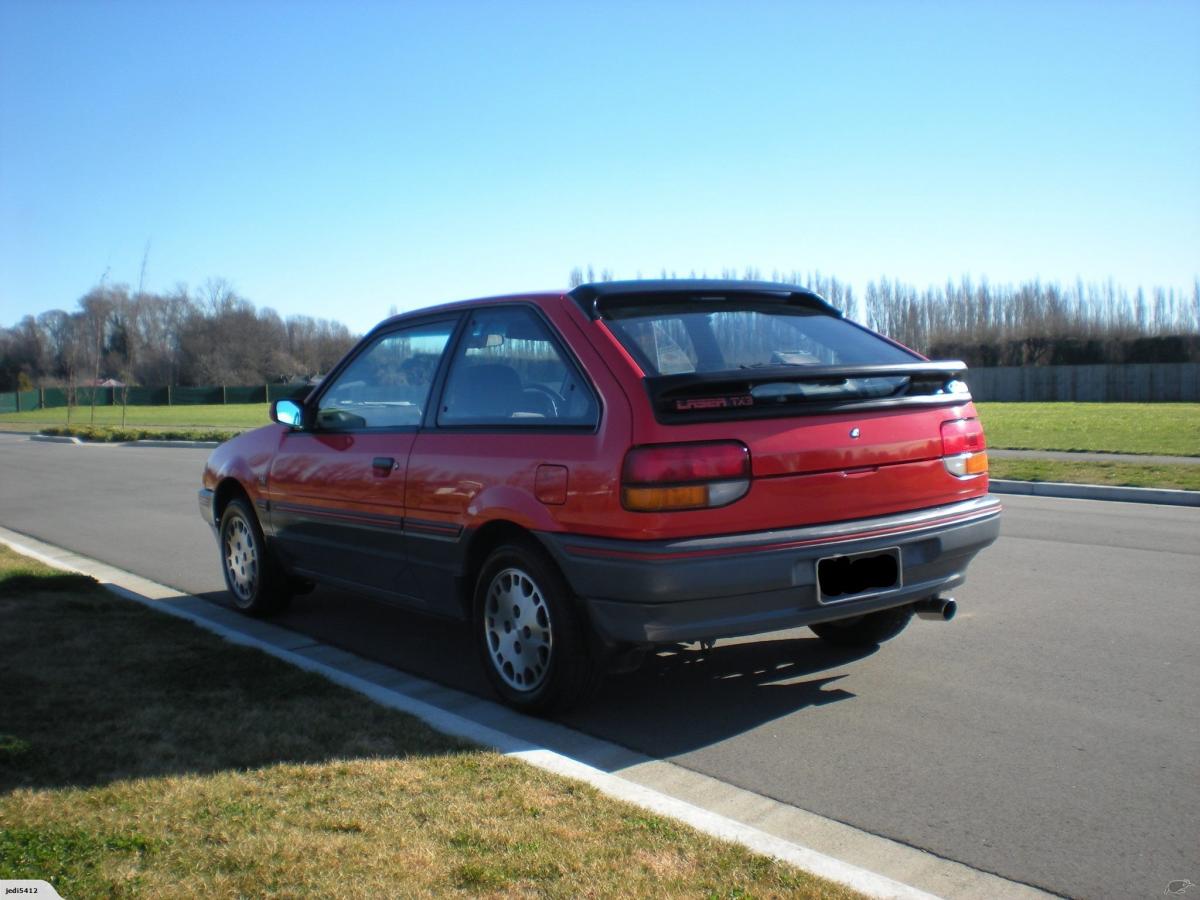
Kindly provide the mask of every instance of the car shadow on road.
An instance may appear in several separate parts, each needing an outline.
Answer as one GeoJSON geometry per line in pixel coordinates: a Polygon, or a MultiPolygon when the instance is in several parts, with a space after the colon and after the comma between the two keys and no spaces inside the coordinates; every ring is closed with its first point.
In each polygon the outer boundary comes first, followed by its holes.
{"type": "Polygon", "coordinates": [[[661,649],[634,672],[609,677],[593,703],[564,719],[565,724],[655,757],[670,757],[700,749],[801,710],[852,699],[855,695],[837,684],[846,674],[836,670],[876,652],[876,647],[854,650],[831,647],[802,629],[762,638],[721,643],[708,650],[694,644],[661,649]]]}
{"type": "MultiPolygon", "coordinates": [[[[563,725],[654,757],[669,757],[701,749],[795,712],[853,698],[854,694],[837,685],[846,674],[837,670],[877,652],[875,647],[852,650],[832,647],[802,628],[760,638],[721,642],[707,650],[697,644],[669,646],[649,655],[637,671],[607,677],[597,696],[584,706],[558,719],[563,725]]],[[[290,610],[272,619],[273,623],[370,660],[488,700],[495,700],[465,626],[352,594],[320,588],[312,594],[295,598],[290,610]]],[[[226,594],[217,592],[200,596],[221,606],[229,606],[226,594]]]]}

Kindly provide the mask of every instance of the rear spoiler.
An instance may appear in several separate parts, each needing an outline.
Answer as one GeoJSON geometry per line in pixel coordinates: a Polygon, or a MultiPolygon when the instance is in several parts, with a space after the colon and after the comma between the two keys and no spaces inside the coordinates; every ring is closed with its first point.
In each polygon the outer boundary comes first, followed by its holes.
{"type": "Polygon", "coordinates": [[[656,418],[663,423],[697,422],[718,419],[800,415],[906,405],[938,405],[967,402],[972,398],[961,378],[967,370],[966,363],[957,361],[920,361],[896,364],[821,366],[775,366],[709,373],[688,373],[645,377],[645,383],[656,418]],[[799,388],[793,395],[786,392],[786,385],[840,385],[849,380],[903,376],[909,380],[896,394],[884,397],[815,398],[805,397],[799,388]],[[766,396],[754,390],[764,385],[781,386],[766,396]]]}
{"type": "Polygon", "coordinates": [[[800,286],[769,282],[703,279],[671,279],[592,283],[580,285],[568,294],[590,319],[611,317],[630,307],[677,302],[720,302],[743,301],[769,302],[801,307],[823,314],[841,318],[842,313],[814,292],[800,286]]]}

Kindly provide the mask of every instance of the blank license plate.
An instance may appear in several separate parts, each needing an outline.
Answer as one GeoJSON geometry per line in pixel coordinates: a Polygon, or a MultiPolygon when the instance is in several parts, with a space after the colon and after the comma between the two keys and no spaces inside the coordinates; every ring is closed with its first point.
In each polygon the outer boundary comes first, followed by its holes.
{"type": "Polygon", "coordinates": [[[821,558],[817,564],[817,575],[820,603],[828,603],[878,593],[901,586],[900,548],[889,548],[864,553],[821,558]]]}

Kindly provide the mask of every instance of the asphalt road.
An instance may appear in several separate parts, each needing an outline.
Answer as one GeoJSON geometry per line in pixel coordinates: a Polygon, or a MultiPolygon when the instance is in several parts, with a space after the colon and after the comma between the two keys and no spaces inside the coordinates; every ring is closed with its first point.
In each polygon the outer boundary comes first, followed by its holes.
{"type": "MultiPolygon", "coordinates": [[[[862,658],[831,652],[803,630],[658,656],[636,673],[611,679],[595,703],[569,720],[577,728],[805,809],[1009,878],[1075,897],[1160,897],[1171,880],[1200,881],[1200,509],[1007,496],[1002,539],[974,562],[968,585],[958,592],[960,614],[952,624],[915,623],[901,638],[862,658]]],[[[223,601],[214,539],[197,514],[195,491],[206,451],[30,443],[24,436],[0,435],[0,524],[124,568],[173,587],[223,601]]],[[[482,674],[462,630],[349,595],[322,591],[299,599],[282,623],[337,645],[456,687],[486,694],[482,674]]]]}

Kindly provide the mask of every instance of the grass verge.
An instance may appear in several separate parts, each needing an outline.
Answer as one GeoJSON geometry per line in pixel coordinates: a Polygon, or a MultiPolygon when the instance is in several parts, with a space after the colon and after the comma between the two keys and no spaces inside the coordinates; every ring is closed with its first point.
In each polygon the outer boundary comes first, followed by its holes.
{"type": "Polygon", "coordinates": [[[39,429],[40,434],[49,435],[73,436],[89,442],[122,442],[147,440],[227,441],[241,432],[197,429],[170,429],[122,428],[118,426],[82,426],[51,426],[39,429]]]}
{"type": "MultiPolygon", "coordinates": [[[[1200,404],[979,403],[989,445],[997,448],[1130,453],[1200,456],[1200,404]]],[[[36,428],[46,434],[71,434],[90,441],[124,441],[142,439],[223,440],[268,422],[268,407],[264,403],[196,406],[128,407],[126,428],[120,427],[120,407],[96,407],[97,427],[83,426],[90,409],[76,409],[70,429],[65,426],[65,408],[0,415],[0,430],[36,428]]],[[[993,477],[1018,480],[1051,481],[1200,490],[1200,473],[1170,466],[1119,463],[1034,460],[990,460],[993,477]]]]}
{"type": "MultiPolygon", "coordinates": [[[[978,403],[990,446],[1000,448],[1108,452],[1200,456],[1200,403],[1129,404],[1053,403],[978,403]]],[[[128,406],[123,428],[148,432],[208,430],[235,433],[268,423],[267,404],[192,405],[188,406],[128,406]]],[[[31,430],[68,425],[65,407],[0,415],[0,430],[31,430]]],[[[101,427],[121,427],[121,407],[96,407],[94,425],[101,427]]],[[[73,410],[70,425],[83,428],[91,425],[91,408],[83,407],[73,410]]]]}
{"type": "Polygon", "coordinates": [[[70,425],[74,427],[112,427],[153,431],[188,430],[214,430],[234,433],[268,424],[268,404],[214,404],[210,405],[128,406],[123,426],[121,406],[97,406],[93,423],[91,407],[77,407],[71,411],[70,422],[67,421],[67,407],[60,407],[16,413],[0,414],[0,430],[37,430],[48,427],[70,425]]]}
{"type": "Polygon", "coordinates": [[[1192,403],[978,403],[977,407],[985,429],[989,446],[996,448],[1200,456],[1200,404],[1192,403]]]}
{"type": "Polygon", "coordinates": [[[989,458],[990,478],[1037,482],[1052,482],[1173,489],[1200,491],[1200,465],[1180,464],[1155,465],[1151,464],[1023,459],[1001,459],[994,456],[989,458]]]}
{"type": "Polygon", "coordinates": [[[53,572],[0,546],[0,679],[0,879],[47,878],[64,897],[541,895],[546,896],[851,897],[852,892],[599,794],[592,789],[438,734],[415,720],[257,651],[232,645],[189,624],[118,599],[84,577],[53,572]]]}

